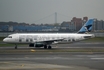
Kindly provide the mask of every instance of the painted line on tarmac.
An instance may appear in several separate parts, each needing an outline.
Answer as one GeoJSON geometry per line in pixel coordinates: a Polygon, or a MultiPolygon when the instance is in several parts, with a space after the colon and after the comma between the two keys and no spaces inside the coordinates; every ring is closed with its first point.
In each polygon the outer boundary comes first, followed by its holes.
{"type": "Polygon", "coordinates": [[[37,50],[32,49],[29,51],[34,52],[37,50]]]}

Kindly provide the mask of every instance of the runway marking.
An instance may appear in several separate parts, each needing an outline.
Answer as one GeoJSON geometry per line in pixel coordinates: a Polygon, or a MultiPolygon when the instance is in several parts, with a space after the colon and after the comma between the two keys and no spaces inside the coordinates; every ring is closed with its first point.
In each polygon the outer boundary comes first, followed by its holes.
{"type": "Polygon", "coordinates": [[[92,58],[90,59],[100,60],[104,60],[104,58],[92,58]]]}
{"type": "Polygon", "coordinates": [[[32,49],[29,51],[34,52],[37,50],[32,49]]]}

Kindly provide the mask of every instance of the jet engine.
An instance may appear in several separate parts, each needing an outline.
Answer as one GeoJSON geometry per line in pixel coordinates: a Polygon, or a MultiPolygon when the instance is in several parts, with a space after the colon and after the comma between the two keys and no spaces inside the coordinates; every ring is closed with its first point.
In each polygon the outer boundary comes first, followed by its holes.
{"type": "Polygon", "coordinates": [[[32,43],[28,45],[30,46],[28,47],[43,47],[45,45],[42,43],[34,43],[36,44],[32,43]]]}
{"type": "Polygon", "coordinates": [[[45,45],[42,43],[37,43],[36,42],[35,47],[43,47],[45,45]]]}
{"type": "Polygon", "coordinates": [[[29,44],[29,47],[34,47],[34,43],[30,43],[32,44],[29,44]]]}

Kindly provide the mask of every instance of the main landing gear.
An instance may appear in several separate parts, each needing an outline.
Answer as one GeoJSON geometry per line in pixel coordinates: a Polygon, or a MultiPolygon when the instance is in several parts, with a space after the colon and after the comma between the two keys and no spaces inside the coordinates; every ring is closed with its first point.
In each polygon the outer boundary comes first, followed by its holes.
{"type": "MultiPolygon", "coordinates": [[[[44,45],[44,49],[47,49],[47,45],[44,45]]],[[[49,45],[48,48],[49,49],[53,48],[49,45]]]]}
{"type": "Polygon", "coordinates": [[[15,44],[15,49],[17,49],[17,44],[15,44]]]}

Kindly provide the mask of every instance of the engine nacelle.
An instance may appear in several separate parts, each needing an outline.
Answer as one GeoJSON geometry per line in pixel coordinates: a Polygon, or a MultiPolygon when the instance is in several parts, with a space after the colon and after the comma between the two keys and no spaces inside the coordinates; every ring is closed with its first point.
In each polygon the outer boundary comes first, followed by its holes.
{"type": "Polygon", "coordinates": [[[28,45],[30,46],[28,47],[34,47],[34,44],[32,43],[28,45]]]}
{"type": "Polygon", "coordinates": [[[42,43],[37,43],[36,42],[35,47],[43,47],[45,45],[42,43]]]}
{"type": "Polygon", "coordinates": [[[45,45],[42,43],[34,43],[36,44],[32,43],[28,45],[30,46],[28,47],[43,47],[45,45]]]}

